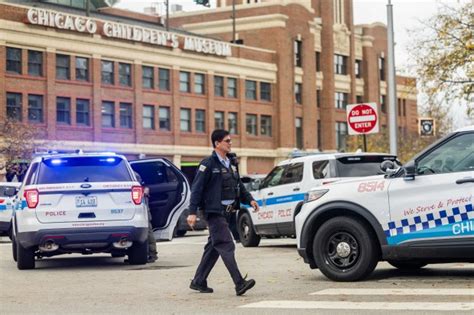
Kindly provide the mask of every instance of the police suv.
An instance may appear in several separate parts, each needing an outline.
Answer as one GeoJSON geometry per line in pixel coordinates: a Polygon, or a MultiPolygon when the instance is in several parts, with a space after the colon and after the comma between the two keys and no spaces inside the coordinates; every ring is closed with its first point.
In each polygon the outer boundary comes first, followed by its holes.
{"type": "Polygon", "coordinates": [[[431,263],[452,262],[474,262],[474,211],[473,207],[474,181],[474,125],[452,133],[428,147],[399,169],[388,169],[386,176],[376,176],[338,182],[324,187],[318,187],[307,194],[306,201],[296,219],[298,251],[311,268],[319,268],[324,275],[335,281],[354,281],[364,279],[374,270],[378,261],[385,260],[395,267],[402,269],[417,269],[431,263]]]}
{"type": "Polygon", "coordinates": [[[17,193],[21,183],[15,182],[0,182],[0,236],[4,236],[7,235],[11,237],[11,221],[14,205],[14,197],[17,193]]]}
{"type": "Polygon", "coordinates": [[[323,185],[345,178],[374,175],[384,173],[380,168],[380,163],[387,160],[396,162],[396,156],[377,153],[340,153],[336,154],[318,154],[295,158],[281,162],[268,174],[261,184],[258,190],[251,192],[253,197],[259,204],[260,212],[253,212],[248,205],[239,211],[237,220],[241,243],[246,247],[258,246],[261,236],[273,237],[290,236],[296,236],[294,221],[295,216],[299,211],[303,202],[305,194],[312,188],[323,185]]]}
{"type": "Polygon", "coordinates": [[[13,257],[17,262],[18,269],[33,269],[35,265],[35,257],[45,257],[68,253],[77,253],[88,254],[104,252],[119,256],[128,255],[130,264],[145,264],[147,260],[148,243],[147,239],[148,225],[147,209],[143,201],[143,188],[137,180],[129,164],[124,156],[112,154],[80,154],[49,155],[34,158],[31,163],[19,192],[13,217],[13,236],[12,245],[13,257]]]}

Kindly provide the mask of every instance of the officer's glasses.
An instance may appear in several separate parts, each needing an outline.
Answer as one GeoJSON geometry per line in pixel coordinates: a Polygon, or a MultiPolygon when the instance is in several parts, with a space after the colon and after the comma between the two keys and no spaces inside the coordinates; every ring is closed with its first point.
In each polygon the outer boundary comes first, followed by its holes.
{"type": "Polygon", "coordinates": [[[232,140],[231,139],[227,139],[222,141],[225,142],[229,144],[232,144],[232,140]]]}

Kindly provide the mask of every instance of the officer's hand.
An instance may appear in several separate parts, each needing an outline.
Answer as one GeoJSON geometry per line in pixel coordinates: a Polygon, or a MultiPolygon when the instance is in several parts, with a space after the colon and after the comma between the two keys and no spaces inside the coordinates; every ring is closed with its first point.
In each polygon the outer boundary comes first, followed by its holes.
{"type": "Polygon", "coordinates": [[[195,224],[197,219],[197,216],[193,214],[189,214],[191,215],[188,215],[187,220],[188,225],[192,228],[195,224]]]}
{"type": "Polygon", "coordinates": [[[257,202],[254,200],[253,199],[250,203],[251,207],[252,206],[254,210],[253,212],[257,212],[259,211],[259,207],[257,202]]]}

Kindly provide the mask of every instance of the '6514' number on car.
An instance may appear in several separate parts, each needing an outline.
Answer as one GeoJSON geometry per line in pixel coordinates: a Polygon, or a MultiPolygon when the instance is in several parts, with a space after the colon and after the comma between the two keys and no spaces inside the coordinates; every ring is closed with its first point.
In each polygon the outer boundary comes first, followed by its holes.
{"type": "Polygon", "coordinates": [[[383,191],[384,189],[384,181],[371,181],[369,182],[364,182],[359,184],[358,188],[358,192],[368,192],[383,191]]]}

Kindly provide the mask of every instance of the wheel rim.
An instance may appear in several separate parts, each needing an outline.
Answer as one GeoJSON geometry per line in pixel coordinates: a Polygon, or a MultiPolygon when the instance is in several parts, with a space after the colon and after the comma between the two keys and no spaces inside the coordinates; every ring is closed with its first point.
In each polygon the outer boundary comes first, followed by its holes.
{"type": "Polygon", "coordinates": [[[349,233],[345,232],[338,232],[331,235],[328,239],[325,251],[326,261],[328,261],[330,264],[339,269],[347,269],[353,266],[357,262],[360,255],[360,248],[358,243],[354,236],[349,233]]]}
{"type": "Polygon", "coordinates": [[[250,231],[250,227],[247,218],[243,218],[242,222],[241,231],[242,229],[243,238],[247,240],[249,237],[250,231]]]}

